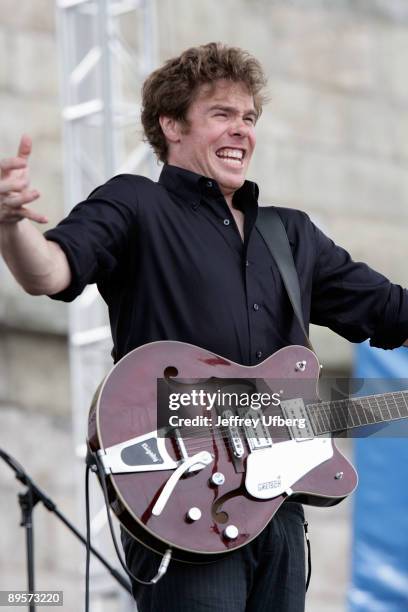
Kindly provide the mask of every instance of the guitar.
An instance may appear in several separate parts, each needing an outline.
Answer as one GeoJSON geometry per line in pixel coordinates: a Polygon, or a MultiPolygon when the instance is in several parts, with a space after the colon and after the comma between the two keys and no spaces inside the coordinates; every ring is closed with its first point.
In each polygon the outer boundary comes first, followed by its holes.
{"type": "Polygon", "coordinates": [[[336,447],[331,434],[354,427],[408,417],[408,391],[322,402],[317,393],[320,364],[311,350],[302,346],[286,346],[257,366],[243,366],[200,348],[179,342],[158,341],[133,350],[115,365],[96,393],[89,415],[88,447],[102,465],[110,506],[125,529],[146,546],[160,554],[171,548],[175,559],[188,562],[206,562],[246,544],[260,533],[283,503],[294,501],[317,506],[329,506],[339,503],[355,489],[358,479],[354,468],[336,447]],[[259,399],[262,395],[271,400],[269,406],[259,410],[259,404],[240,406],[241,398],[259,399]],[[187,407],[188,397],[198,400],[187,407]],[[229,405],[222,404],[225,395],[230,401],[229,405]]]}

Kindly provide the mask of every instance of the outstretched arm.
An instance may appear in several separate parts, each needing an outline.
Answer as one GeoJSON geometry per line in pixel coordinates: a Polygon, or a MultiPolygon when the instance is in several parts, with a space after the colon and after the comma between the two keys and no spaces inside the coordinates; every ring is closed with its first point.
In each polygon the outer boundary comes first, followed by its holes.
{"type": "Polygon", "coordinates": [[[70,284],[71,273],[67,258],[57,243],[45,239],[40,231],[30,221],[42,224],[47,222],[47,218],[27,206],[39,197],[38,191],[29,188],[28,160],[31,152],[32,143],[28,136],[22,136],[16,157],[0,160],[0,249],[5,261],[15,278],[27,292],[34,295],[53,294],[63,290],[70,284]]]}

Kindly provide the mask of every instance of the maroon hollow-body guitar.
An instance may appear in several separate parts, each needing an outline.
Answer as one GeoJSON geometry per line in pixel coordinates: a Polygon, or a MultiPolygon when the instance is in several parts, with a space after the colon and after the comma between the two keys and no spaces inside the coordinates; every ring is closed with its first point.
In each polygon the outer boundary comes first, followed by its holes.
{"type": "Polygon", "coordinates": [[[163,341],[149,344],[130,352],[115,366],[99,388],[89,414],[88,445],[103,464],[110,505],[120,522],[137,540],[160,554],[171,548],[175,559],[191,562],[206,562],[248,543],[260,533],[283,503],[293,501],[320,506],[330,506],[338,503],[351,493],[357,485],[357,475],[353,467],[335,446],[330,433],[358,426],[408,417],[408,392],[392,393],[362,398],[322,402],[316,393],[320,367],[313,351],[301,346],[290,346],[282,349],[257,366],[242,366],[200,348],[179,342],[163,341]],[[192,389],[204,388],[213,399],[205,406],[173,404],[169,412],[173,427],[168,438],[163,435],[165,428],[158,426],[158,395],[168,385],[167,399],[181,398],[182,393],[192,394],[192,389]],[[233,387],[225,381],[234,381],[234,390],[246,390],[253,385],[267,397],[269,392],[273,405],[261,410],[219,405],[222,391],[233,387]],[[183,427],[188,418],[201,420],[196,427],[183,427]]]}

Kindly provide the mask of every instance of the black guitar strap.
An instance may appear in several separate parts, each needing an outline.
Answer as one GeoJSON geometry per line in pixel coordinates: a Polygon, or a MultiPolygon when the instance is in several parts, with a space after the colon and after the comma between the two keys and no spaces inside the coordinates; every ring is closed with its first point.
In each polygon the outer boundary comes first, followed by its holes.
{"type": "MultiPolygon", "coordinates": [[[[301,303],[301,296],[299,280],[294,261],[287,234],[281,218],[275,209],[271,207],[259,207],[256,225],[278,268],[295,314],[306,339],[308,347],[314,350],[307,333],[303,317],[301,303]]],[[[310,541],[308,535],[308,524],[305,520],[304,529],[308,554],[308,569],[306,581],[306,592],[308,589],[311,576],[311,550],[310,541]]]]}
{"type": "Polygon", "coordinates": [[[296,270],[292,253],[286,231],[281,218],[275,208],[271,207],[259,207],[256,226],[269,250],[278,268],[295,314],[298,321],[307,341],[307,346],[313,350],[313,348],[307,333],[303,317],[301,303],[301,296],[298,275],[296,270]]]}

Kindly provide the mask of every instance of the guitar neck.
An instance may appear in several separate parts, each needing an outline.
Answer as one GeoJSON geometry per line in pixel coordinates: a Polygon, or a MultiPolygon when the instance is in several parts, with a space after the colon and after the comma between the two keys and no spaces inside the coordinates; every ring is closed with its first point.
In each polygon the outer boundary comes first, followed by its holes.
{"type": "Polygon", "coordinates": [[[314,404],[308,404],[306,408],[316,435],[319,435],[338,432],[358,427],[401,419],[408,418],[408,391],[401,391],[363,397],[345,399],[333,401],[327,401],[314,404]]]}

